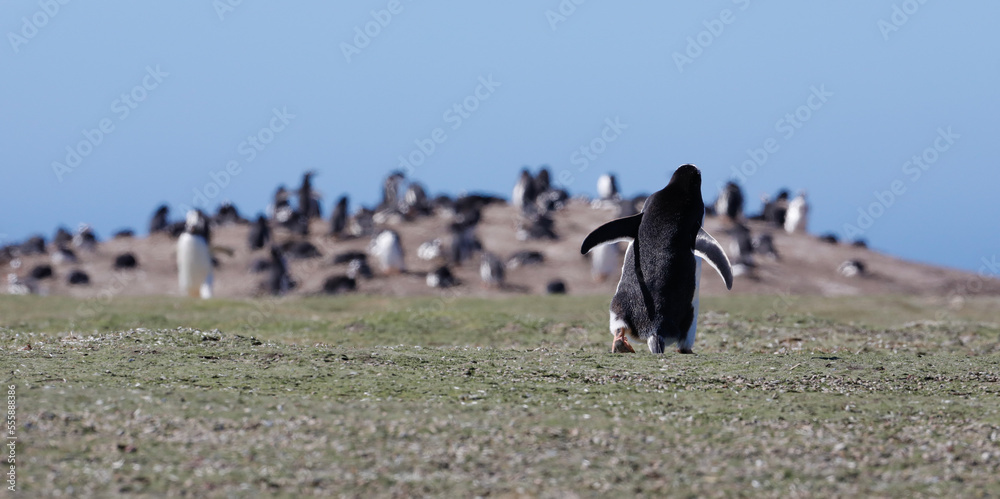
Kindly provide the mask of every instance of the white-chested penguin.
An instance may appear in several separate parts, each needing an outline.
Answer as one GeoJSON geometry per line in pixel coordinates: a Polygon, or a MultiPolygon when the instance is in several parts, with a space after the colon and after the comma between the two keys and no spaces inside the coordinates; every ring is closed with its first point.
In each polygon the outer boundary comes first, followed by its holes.
{"type": "Polygon", "coordinates": [[[593,280],[597,282],[603,282],[620,268],[621,252],[618,243],[601,244],[591,250],[591,272],[593,280]]]}
{"type": "Polygon", "coordinates": [[[615,200],[619,198],[618,188],[616,178],[614,174],[607,173],[600,176],[597,182],[597,187],[598,195],[601,200],[615,200]]]}
{"type": "Polygon", "coordinates": [[[382,231],[372,239],[369,248],[369,253],[375,260],[380,270],[384,274],[397,274],[405,271],[404,258],[400,237],[395,231],[387,229],[382,231]]]}
{"type": "Polygon", "coordinates": [[[190,210],[187,215],[184,233],[178,238],[177,247],[177,262],[179,286],[182,294],[193,297],[200,296],[206,299],[212,297],[213,274],[212,260],[210,248],[210,232],[208,220],[201,210],[190,210]]]}
{"type": "Polygon", "coordinates": [[[694,165],[686,164],[676,170],[667,186],[647,198],[642,212],[633,216],[616,219],[597,228],[584,240],[581,250],[584,255],[599,244],[629,240],[620,281],[610,305],[610,330],[614,337],[612,352],[635,352],[627,340],[646,342],[651,352],[662,353],[668,344],[677,343],[679,353],[692,353],[697,324],[701,260],[706,259],[720,274],[730,290],[732,285],[732,271],[728,258],[719,243],[702,228],[705,210],[701,192],[701,173],[694,165]]]}
{"type": "Polygon", "coordinates": [[[796,197],[789,202],[785,218],[784,225],[786,232],[791,233],[803,233],[807,230],[809,206],[806,200],[806,196],[805,192],[800,192],[796,197]]]}

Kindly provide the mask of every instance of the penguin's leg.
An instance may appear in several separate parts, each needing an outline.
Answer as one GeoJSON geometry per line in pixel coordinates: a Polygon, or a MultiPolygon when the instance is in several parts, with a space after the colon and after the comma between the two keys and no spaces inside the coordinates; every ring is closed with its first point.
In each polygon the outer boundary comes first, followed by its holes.
{"type": "Polygon", "coordinates": [[[627,322],[615,311],[616,306],[613,298],[610,313],[610,330],[614,337],[612,345],[612,353],[635,353],[634,349],[628,342],[627,337],[632,331],[627,322]]]}
{"type": "Polygon", "coordinates": [[[634,348],[628,343],[627,336],[630,332],[629,328],[623,327],[617,329],[614,334],[615,334],[612,346],[612,353],[635,353],[634,348]]]}
{"type": "Polygon", "coordinates": [[[649,350],[654,354],[660,354],[664,353],[666,343],[663,337],[658,335],[650,336],[647,342],[649,350]]]}

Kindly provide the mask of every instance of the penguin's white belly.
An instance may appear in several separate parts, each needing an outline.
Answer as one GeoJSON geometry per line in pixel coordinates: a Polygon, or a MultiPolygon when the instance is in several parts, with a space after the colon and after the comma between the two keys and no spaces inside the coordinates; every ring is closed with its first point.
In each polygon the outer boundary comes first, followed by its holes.
{"type": "Polygon", "coordinates": [[[790,205],[786,213],[785,228],[786,232],[791,233],[806,232],[808,209],[804,202],[799,202],[796,198],[790,205]]]}
{"type": "Polygon", "coordinates": [[[391,232],[386,231],[378,236],[371,251],[375,257],[381,270],[386,273],[393,273],[402,271],[404,268],[404,260],[402,250],[398,240],[391,232]]]}
{"type": "Polygon", "coordinates": [[[398,246],[392,246],[380,254],[380,260],[382,267],[385,271],[399,271],[403,269],[403,256],[398,246]]]}
{"type": "Polygon", "coordinates": [[[606,175],[602,175],[598,180],[597,190],[598,188],[598,194],[601,199],[610,199],[614,194],[614,187],[611,177],[606,175]]]}
{"type": "Polygon", "coordinates": [[[727,214],[728,210],[728,196],[723,195],[717,200],[716,207],[716,212],[719,216],[723,216],[727,214]]]}
{"type": "Polygon", "coordinates": [[[512,203],[515,208],[520,209],[524,207],[524,198],[526,190],[526,186],[519,182],[515,186],[512,193],[512,203]]]}
{"type": "Polygon", "coordinates": [[[179,238],[177,245],[177,259],[179,286],[182,294],[207,298],[212,297],[212,267],[210,250],[204,239],[184,232],[179,238]]]}

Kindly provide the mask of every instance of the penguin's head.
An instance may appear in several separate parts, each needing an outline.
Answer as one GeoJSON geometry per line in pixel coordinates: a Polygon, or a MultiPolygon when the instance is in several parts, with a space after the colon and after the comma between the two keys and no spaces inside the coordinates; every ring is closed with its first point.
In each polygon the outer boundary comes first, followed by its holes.
{"type": "Polygon", "coordinates": [[[200,209],[193,209],[188,211],[186,218],[185,228],[185,232],[202,237],[207,241],[209,240],[209,230],[207,217],[205,215],[200,209]]]}
{"type": "Polygon", "coordinates": [[[690,164],[686,164],[679,167],[673,174],[667,186],[648,198],[644,204],[643,211],[657,210],[656,206],[679,206],[700,204],[703,210],[701,190],[701,174],[698,168],[690,164]]]}
{"type": "Polygon", "coordinates": [[[684,164],[677,169],[672,176],[668,185],[674,185],[679,189],[689,190],[690,189],[696,189],[700,191],[701,185],[701,176],[700,171],[695,165],[689,164],[684,164]]]}

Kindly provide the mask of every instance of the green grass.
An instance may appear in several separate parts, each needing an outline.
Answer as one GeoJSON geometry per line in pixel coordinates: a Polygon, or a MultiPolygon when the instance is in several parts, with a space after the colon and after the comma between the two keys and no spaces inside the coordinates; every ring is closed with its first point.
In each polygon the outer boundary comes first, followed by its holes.
{"type": "Polygon", "coordinates": [[[960,310],[945,309],[928,300],[903,297],[828,298],[736,296],[704,299],[695,355],[611,355],[605,297],[513,297],[501,300],[362,297],[260,301],[194,301],[170,298],[118,298],[108,301],[2,296],[0,304],[0,344],[5,385],[17,385],[17,486],[32,496],[117,494],[219,496],[285,495],[402,496],[693,496],[983,496],[1000,494],[1000,330],[997,299],[968,299],[960,310]]]}

